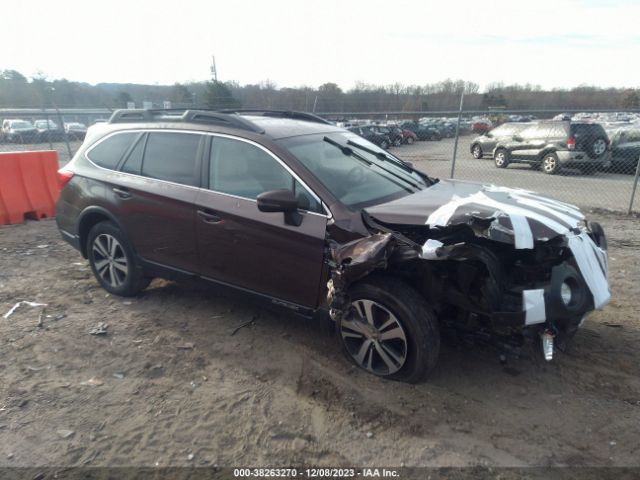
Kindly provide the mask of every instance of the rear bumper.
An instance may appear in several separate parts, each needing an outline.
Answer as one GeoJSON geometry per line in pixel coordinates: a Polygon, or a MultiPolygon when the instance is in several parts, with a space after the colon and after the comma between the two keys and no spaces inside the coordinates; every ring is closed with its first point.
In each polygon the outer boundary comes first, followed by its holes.
{"type": "Polygon", "coordinates": [[[574,166],[581,165],[606,165],[611,163],[611,155],[609,151],[599,157],[595,158],[590,157],[586,152],[580,151],[561,150],[556,152],[558,159],[563,166],[574,165],[574,166]]]}

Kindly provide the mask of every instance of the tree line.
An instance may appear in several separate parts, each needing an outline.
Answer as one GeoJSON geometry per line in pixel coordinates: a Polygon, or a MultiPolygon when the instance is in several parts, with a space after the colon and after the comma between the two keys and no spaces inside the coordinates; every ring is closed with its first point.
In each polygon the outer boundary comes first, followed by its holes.
{"type": "Polygon", "coordinates": [[[208,81],[169,85],[153,85],[118,83],[101,83],[94,85],[62,79],[48,79],[43,74],[29,78],[14,70],[0,70],[0,107],[62,108],[87,107],[125,108],[130,101],[141,107],[143,101],[151,102],[156,106],[162,106],[164,101],[170,101],[174,107],[255,108],[313,111],[318,113],[416,111],[449,111],[458,109],[461,92],[465,93],[464,110],[486,110],[496,108],[519,110],[555,109],[579,110],[602,109],[640,109],[640,89],[604,88],[583,85],[574,88],[545,90],[537,85],[508,85],[493,82],[482,91],[477,83],[460,80],[447,80],[427,85],[406,85],[398,82],[390,85],[376,85],[359,82],[346,91],[334,83],[326,83],[317,87],[279,87],[271,81],[242,85],[237,82],[208,81]]]}

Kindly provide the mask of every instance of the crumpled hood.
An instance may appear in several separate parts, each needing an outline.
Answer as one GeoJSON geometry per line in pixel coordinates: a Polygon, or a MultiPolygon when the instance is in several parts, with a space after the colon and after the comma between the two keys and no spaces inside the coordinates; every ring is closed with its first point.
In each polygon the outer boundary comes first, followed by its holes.
{"type": "Polygon", "coordinates": [[[486,184],[456,180],[442,180],[436,184],[420,192],[389,202],[366,208],[366,212],[375,219],[386,224],[425,225],[432,227],[441,227],[458,224],[472,224],[476,221],[484,219],[493,219],[487,228],[486,235],[490,239],[514,244],[515,248],[532,249],[535,241],[545,241],[559,235],[565,235],[577,227],[585,217],[576,206],[548,198],[526,190],[509,188],[486,184]]]}

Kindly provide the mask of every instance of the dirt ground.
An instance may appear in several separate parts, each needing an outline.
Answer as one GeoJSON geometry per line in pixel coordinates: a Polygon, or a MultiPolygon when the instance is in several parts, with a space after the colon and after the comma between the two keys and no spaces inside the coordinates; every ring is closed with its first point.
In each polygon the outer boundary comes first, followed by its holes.
{"type": "Polygon", "coordinates": [[[523,357],[501,366],[496,353],[486,348],[444,348],[437,369],[427,382],[416,386],[384,381],[356,369],[341,355],[335,338],[327,337],[317,325],[291,317],[272,313],[215,290],[157,280],[140,297],[128,300],[107,295],[95,282],[86,261],[60,238],[53,220],[0,228],[0,466],[92,465],[109,466],[225,465],[230,466],[342,465],[361,466],[548,466],[553,465],[640,466],[640,322],[638,316],[640,289],[640,220],[598,211],[590,215],[603,223],[610,238],[610,273],[613,297],[610,305],[589,317],[569,350],[548,364],[538,357],[523,357]],[[23,305],[6,319],[1,317],[20,299],[47,304],[46,308],[23,305]],[[88,333],[103,321],[109,326],[101,337],[88,333]]]}

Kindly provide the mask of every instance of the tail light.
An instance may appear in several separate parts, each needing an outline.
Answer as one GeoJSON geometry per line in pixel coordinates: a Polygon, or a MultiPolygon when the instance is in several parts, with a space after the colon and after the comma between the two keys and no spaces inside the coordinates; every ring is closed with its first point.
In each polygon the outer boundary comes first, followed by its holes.
{"type": "Polygon", "coordinates": [[[572,137],[567,140],[567,148],[570,150],[575,150],[576,146],[576,139],[573,137],[572,137]]]}
{"type": "Polygon", "coordinates": [[[74,173],[70,171],[63,170],[59,170],[61,171],[58,171],[58,178],[60,189],[61,189],[71,180],[74,175],[74,173]]]}

